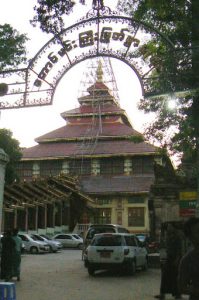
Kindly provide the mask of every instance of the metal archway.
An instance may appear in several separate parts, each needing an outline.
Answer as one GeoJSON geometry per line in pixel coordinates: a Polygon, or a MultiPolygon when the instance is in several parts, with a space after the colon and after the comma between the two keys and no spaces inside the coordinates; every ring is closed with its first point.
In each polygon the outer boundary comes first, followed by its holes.
{"type": "Polygon", "coordinates": [[[103,56],[119,59],[131,67],[136,74],[141,84],[143,96],[151,93],[149,81],[149,76],[155,67],[146,60],[140,56],[138,52],[146,41],[150,39],[150,34],[155,34],[159,38],[163,39],[165,44],[168,48],[168,51],[174,51],[174,46],[170,40],[158,31],[148,25],[129,17],[118,15],[118,13],[111,11],[107,6],[100,9],[94,9],[87,13],[86,17],[73,25],[65,29],[55,36],[45,44],[30,62],[26,68],[15,70],[5,71],[0,73],[0,109],[22,108],[26,107],[48,105],[52,104],[55,90],[59,82],[67,71],[77,64],[87,59],[103,56]]]}

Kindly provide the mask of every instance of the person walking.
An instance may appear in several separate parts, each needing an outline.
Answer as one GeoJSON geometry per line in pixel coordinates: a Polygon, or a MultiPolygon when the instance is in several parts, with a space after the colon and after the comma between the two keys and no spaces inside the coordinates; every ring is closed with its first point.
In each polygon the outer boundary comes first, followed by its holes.
{"type": "Polygon", "coordinates": [[[189,299],[192,300],[198,300],[199,298],[199,218],[193,217],[186,221],[186,222],[184,226],[184,233],[187,238],[191,241],[193,247],[183,256],[180,262],[178,278],[179,288],[182,294],[186,294],[189,295],[189,299]]]}
{"type": "Polygon", "coordinates": [[[14,229],[13,230],[13,234],[12,239],[13,239],[15,243],[15,247],[13,253],[13,268],[12,277],[17,277],[17,281],[20,281],[21,262],[21,256],[22,244],[22,240],[18,235],[18,229],[16,228],[14,229]]]}
{"type": "Polygon", "coordinates": [[[10,230],[9,230],[5,232],[4,235],[1,240],[2,245],[1,256],[1,279],[5,279],[3,280],[8,281],[12,278],[13,262],[13,255],[15,247],[15,242],[12,238],[12,235],[10,230]]]}
{"type": "Polygon", "coordinates": [[[182,256],[182,239],[179,230],[171,223],[170,222],[167,226],[166,239],[166,245],[165,243],[166,251],[166,257],[164,261],[161,265],[161,276],[160,293],[159,295],[155,295],[154,298],[161,299],[165,299],[165,295],[168,294],[172,294],[172,296],[176,299],[182,299],[181,296],[178,286],[178,269],[180,260],[182,256]]]}

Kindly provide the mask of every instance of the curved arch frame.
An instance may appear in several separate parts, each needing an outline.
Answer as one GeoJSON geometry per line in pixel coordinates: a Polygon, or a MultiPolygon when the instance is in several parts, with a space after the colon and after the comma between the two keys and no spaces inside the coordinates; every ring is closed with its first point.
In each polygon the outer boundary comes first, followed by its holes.
{"type": "Polygon", "coordinates": [[[148,75],[152,72],[154,68],[149,62],[139,55],[138,51],[142,46],[151,33],[159,38],[163,39],[169,50],[173,52],[175,48],[172,42],[164,35],[157,30],[147,24],[133,19],[129,17],[117,15],[109,11],[109,15],[92,15],[87,14],[87,17],[72,25],[57,34],[44,45],[30,62],[27,68],[2,72],[0,74],[0,96],[4,96],[0,100],[0,109],[20,108],[34,106],[49,105],[53,103],[53,98],[57,85],[66,73],[75,65],[85,60],[97,57],[103,56],[115,58],[127,64],[136,74],[141,84],[143,96],[150,92],[149,81],[148,75]],[[1,82],[9,87],[1,93],[1,82]],[[12,102],[10,100],[12,95],[12,102]]]}

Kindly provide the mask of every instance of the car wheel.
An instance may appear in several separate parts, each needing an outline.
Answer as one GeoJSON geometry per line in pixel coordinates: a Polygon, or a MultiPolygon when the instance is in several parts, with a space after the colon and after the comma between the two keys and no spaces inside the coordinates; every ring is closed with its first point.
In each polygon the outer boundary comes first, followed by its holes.
{"type": "Polygon", "coordinates": [[[49,252],[53,253],[57,251],[54,251],[52,246],[50,244],[49,248],[49,252]]]}
{"type": "Polygon", "coordinates": [[[146,256],[144,264],[142,267],[142,270],[146,271],[148,268],[148,260],[146,256]]]}
{"type": "Polygon", "coordinates": [[[38,248],[36,247],[31,247],[30,249],[30,253],[33,254],[37,254],[38,252],[38,248]]]}
{"type": "Polygon", "coordinates": [[[83,244],[79,244],[78,247],[78,249],[82,250],[83,248],[83,244]]]}
{"type": "Polygon", "coordinates": [[[93,267],[89,266],[88,267],[88,274],[92,276],[94,276],[95,270],[93,267]]]}
{"type": "Polygon", "coordinates": [[[134,275],[136,271],[136,262],[133,260],[129,265],[129,269],[128,270],[130,275],[134,275]]]}

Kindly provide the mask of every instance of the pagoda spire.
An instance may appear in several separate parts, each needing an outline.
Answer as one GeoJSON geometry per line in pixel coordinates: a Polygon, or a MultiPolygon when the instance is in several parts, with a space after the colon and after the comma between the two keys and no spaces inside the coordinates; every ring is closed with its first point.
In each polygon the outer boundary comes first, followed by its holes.
{"type": "Polygon", "coordinates": [[[97,76],[97,82],[103,82],[103,74],[102,63],[100,59],[99,61],[96,74],[97,76]]]}

